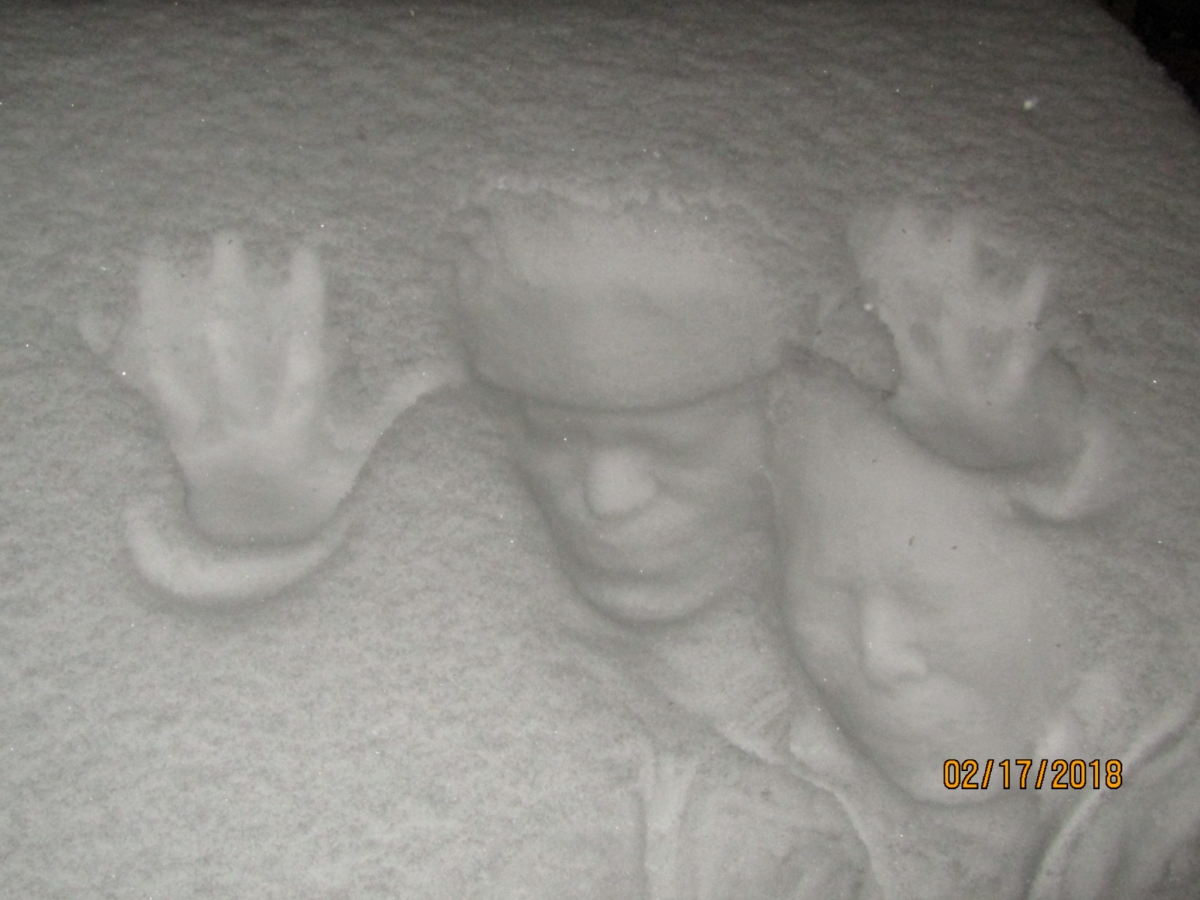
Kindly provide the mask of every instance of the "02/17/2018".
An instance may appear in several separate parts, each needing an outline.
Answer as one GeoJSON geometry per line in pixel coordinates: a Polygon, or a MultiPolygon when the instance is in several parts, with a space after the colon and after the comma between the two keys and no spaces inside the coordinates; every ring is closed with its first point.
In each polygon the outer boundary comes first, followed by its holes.
{"type": "MultiPolygon", "coordinates": [[[[1057,759],[1053,760],[1042,759],[1037,767],[1032,787],[1042,790],[1048,770],[1052,777],[1048,786],[1052,789],[1083,789],[1089,786],[1098,791],[1102,786],[1113,791],[1122,786],[1122,762],[1118,759],[1110,759],[1103,763],[1103,778],[1101,774],[1102,762],[1098,758],[1090,761],[1057,759]]],[[[994,768],[1001,769],[1002,786],[1006,791],[1014,786],[1014,774],[1017,789],[1025,790],[1030,786],[1028,777],[1034,764],[1033,759],[987,759],[982,770],[977,759],[946,759],[943,769],[943,784],[948,789],[988,789],[994,768]]]]}

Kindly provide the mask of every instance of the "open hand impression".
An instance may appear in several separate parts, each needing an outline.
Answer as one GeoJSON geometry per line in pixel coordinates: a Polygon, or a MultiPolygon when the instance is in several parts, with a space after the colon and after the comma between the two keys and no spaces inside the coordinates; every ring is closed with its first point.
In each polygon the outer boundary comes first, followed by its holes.
{"type": "Polygon", "coordinates": [[[947,229],[938,229],[912,207],[900,206],[886,216],[862,217],[852,227],[851,241],[861,275],[871,291],[872,305],[893,336],[899,363],[899,383],[888,405],[910,434],[927,447],[963,466],[992,469],[1053,463],[1077,456],[1082,439],[1083,391],[1073,370],[1045,343],[1037,323],[1048,292],[1049,273],[1043,266],[1023,268],[983,235],[969,215],[957,214],[947,229]]]}
{"type": "Polygon", "coordinates": [[[97,345],[96,329],[83,328],[94,349],[105,353],[116,370],[151,400],[161,417],[185,483],[188,518],[198,535],[189,535],[175,523],[172,537],[164,537],[166,527],[153,527],[145,503],[128,514],[130,547],[144,575],[174,593],[206,599],[269,592],[304,573],[284,573],[283,559],[295,570],[309,570],[335,548],[344,528],[333,519],[377,441],[398,415],[425,394],[457,377],[447,366],[413,368],[397,380],[380,403],[352,420],[335,419],[328,393],[331,370],[325,347],[324,285],[315,253],[301,248],[293,256],[288,281],[277,288],[251,284],[240,240],[225,232],[215,237],[211,273],[205,278],[185,277],[158,252],[143,263],[137,307],[123,324],[112,349],[97,345]],[[209,545],[183,559],[165,560],[163,555],[199,537],[209,545]],[[275,558],[276,575],[260,570],[275,558]]]}

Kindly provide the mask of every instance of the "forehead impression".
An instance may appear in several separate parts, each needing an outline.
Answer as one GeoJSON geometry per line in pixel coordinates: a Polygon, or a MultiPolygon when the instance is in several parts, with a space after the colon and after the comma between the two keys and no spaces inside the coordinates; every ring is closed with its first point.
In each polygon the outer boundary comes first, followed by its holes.
{"type": "Polygon", "coordinates": [[[526,425],[535,432],[559,433],[567,442],[574,436],[601,443],[608,442],[652,443],[668,441],[674,444],[698,441],[719,433],[752,401],[745,391],[739,390],[709,396],[692,402],[658,408],[623,410],[608,410],[562,405],[536,399],[522,398],[518,403],[526,425]]]}
{"type": "Polygon", "coordinates": [[[536,436],[551,439],[559,438],[567,445],[574,439],[599,444],[615,443],[656,446],[669,439],[673,443],[690,443],[704,438],[715,431],[719,423],[709,409],[680,408],[664,410],[602,411],[561,406],[535,401],[526,401],[521,405],[525,424],[536,436]]]}
{"type": "MultiPolygon", "coordinates": [[[[739,417],[746,414],[746,397],[738,391],[707,397],[700,401],[653,409],[611,410],[564,406],[537,400],[522,400],[520,406],[524,428],[535,438],[562,445],[563,450],[571,449],[572,441],[582,445],[618,445],[636,449],[681,452],[714,449],[714,445],[739,417]]],[[[745,431],[745,426],[740,424],[739,431],[745,431]]]]}

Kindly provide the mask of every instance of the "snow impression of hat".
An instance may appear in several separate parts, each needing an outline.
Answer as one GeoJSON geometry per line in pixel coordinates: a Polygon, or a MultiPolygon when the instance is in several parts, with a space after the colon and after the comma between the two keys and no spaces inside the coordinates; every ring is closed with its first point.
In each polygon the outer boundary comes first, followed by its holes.
{"type": "Polygon", "coordinates": [[[526,194],[498,191],[475,214],[457,261],[457,288],[462,334],[473,368],[482,379],[522,395],[571,406],[611,409],[648,408],[686,402],[738,384],[779,367],[783,355],[785,302],[750,248],[756,236],[742,217],[708,205],[643,201],[607,206],[576,202],[543,190],[526,194]]]}

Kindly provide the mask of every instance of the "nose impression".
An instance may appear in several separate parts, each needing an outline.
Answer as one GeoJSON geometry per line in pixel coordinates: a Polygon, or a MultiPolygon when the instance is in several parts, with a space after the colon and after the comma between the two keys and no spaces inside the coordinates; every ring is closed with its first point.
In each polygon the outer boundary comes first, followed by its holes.
{"type": "Polygon", "coordinates": [[[896,687],[902,682],[924,678],[930,673],[924,655],[907,640],[910,627],[903,611],[897,602],[884,596],[876,596],[865,600],[862,609],[862,637],[864,670],[868,678],[878,686],[886,688],[896,687]]]}
{"type": "Polygon", "coordinates": [[[626,451],[598,451],[590,458],[585,487],[586,501],[591,514],[605,518],[621,516],[637,511],[650,503],[657,492],[657,485],[645,462],[638,454],[626,451]]]}

